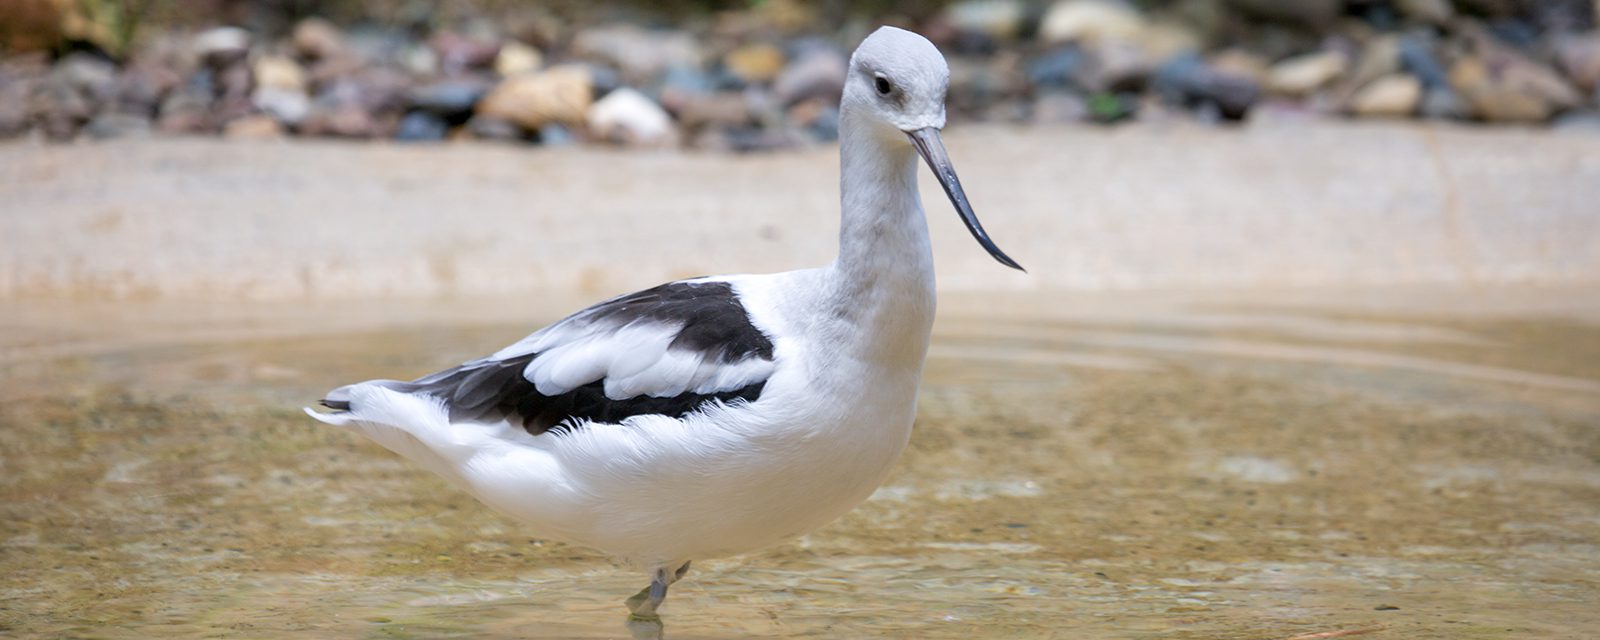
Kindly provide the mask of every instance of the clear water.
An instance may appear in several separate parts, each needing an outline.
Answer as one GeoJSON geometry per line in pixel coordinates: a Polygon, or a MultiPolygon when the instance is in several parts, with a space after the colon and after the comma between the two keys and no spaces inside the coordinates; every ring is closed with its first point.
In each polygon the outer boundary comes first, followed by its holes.
{"type": "MultiPolygon", "coordinates": [[[[1127,310],[1111,300],[1083,313],[978,301],[955,305],[940,318],[912,445],[890,482],[867,505],[805,538],[755,555],[699,563],[664,606],[665,637],[1188,638],[1372,637],[1377,638],[1580,638],[1600,627],[1600,324],[1535,315],[1369,314],[1187,303],[1127,310]]],[[[484,353],[523,335],[529,324],[460,321],[354,322],[307,337],[272,337],[279,318],[309,313],[288,308],[242,323],[228,314],[35,311],[13,313],[0,344],[0,634],[9,637],[145,638],[149,637],[604,638],[656,635],[659,629],[625,627],[622,604],[645,580],[583,549],[545,542],[373,444],[301,417],[298,407],[337,382],[418,374],[484,353]]]]}

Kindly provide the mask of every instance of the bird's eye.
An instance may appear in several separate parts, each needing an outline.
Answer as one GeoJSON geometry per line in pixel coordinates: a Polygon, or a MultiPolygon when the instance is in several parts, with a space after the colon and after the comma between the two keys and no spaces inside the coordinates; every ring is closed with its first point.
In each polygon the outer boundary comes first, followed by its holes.
{"type": "Polygon", "coordinates": [[[875,88],[880,95],[887,96],[893,91],[893,86],[889,80],[885,77],[880,75],[875,77],[875,88]]]}

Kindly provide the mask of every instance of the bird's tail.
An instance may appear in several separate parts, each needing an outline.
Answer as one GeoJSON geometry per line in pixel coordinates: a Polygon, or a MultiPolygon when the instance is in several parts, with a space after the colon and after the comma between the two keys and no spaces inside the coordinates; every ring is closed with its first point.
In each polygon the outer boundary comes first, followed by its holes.
{"type": "Polygon", "coordinates": [[[319,412],[307,406],[304,411],[318,421],[358,432],[388,449],[453,480],[459,463],[473,453],[474,448],[463,440],[464,433],[452,428],[447,410],[441,401],[429,395],[405,392],[395,388],[407,384],[386,380],[376,380],[341,387],[330,392],[319,402],[330,412],[319,412]]]}

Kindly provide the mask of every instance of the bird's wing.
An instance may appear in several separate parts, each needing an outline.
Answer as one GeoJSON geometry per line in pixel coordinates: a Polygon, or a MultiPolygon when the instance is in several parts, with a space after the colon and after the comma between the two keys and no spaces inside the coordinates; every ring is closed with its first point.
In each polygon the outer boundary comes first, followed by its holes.
{"type": "Polygon", "coordinates": [[[695,280],[674,282],[602,302],[555,323],[490,356],[405,383],[386,385],[401,391],[431,395],[444,401],[452,421],[519,420],[530,433],[539,434],[563,424],[580,424],[587,421],[613,423],[634,415],[659,414],[680,417],[712,402],[755,401],[775,367],[772,340],[754,325],[732,284],[724,281],[695,280]]]}

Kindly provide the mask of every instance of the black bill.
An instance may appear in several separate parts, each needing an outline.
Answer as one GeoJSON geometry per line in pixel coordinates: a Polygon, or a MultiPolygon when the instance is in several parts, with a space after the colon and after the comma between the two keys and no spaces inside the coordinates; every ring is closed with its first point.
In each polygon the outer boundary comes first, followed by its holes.
{"type": "Polygon", "coordinates": [[[974,237],[992,257],[1002,264],[1020,271],[1026,270],[998,248],[985,231],[975,214],[961,186],[944,146],[938,128],[927,127],[907,133],[912,143],[935,175],[963,221],[974,237]]]}

